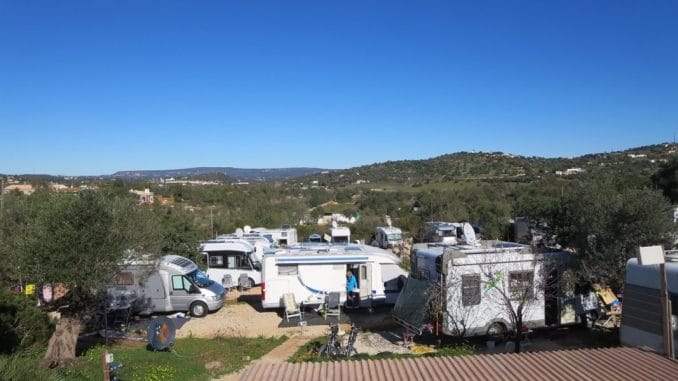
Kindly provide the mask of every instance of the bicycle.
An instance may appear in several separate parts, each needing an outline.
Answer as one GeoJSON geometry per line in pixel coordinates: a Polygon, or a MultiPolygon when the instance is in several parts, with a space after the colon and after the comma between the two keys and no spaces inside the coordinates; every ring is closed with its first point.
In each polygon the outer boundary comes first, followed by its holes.
{"type": "Polygon", "coordinates": [[[330,333],[327,344],[321,346],[318,352],[318,358],[333,356],[339,356],[342,352],[339,343],[337,339],[339,328],[338,324],[330,324],[330,333]]]}
{"type": "Polygon", "coordinates": [[[347,339],[347,344],[345,348],[343,348],[342,355],[345,356],[350,356],[354,354],[358,354],[357,350],[354,347],[358,332],[360,331],[360,328],[356,327],[355,323],[351,323],[351,329],[348,340],[347,339]]]}

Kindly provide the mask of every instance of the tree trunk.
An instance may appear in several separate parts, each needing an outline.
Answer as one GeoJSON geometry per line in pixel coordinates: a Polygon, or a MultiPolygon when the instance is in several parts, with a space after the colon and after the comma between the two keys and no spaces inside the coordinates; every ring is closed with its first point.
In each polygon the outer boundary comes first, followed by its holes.
{"type": "Polygon", "coordinates": [[[40,367],[49,368],[54,368],[67,362],[75,360],[76,356],[76,345],[80,329],[80,321],[72,318],[61,318],[58,322],[55,330],[49,341],[47,352],[39,364],[40,367]]]}

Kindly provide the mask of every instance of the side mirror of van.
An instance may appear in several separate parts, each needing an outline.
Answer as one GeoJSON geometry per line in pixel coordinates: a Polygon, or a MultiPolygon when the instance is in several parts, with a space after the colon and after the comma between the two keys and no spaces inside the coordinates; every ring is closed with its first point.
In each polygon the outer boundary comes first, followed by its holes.
{"type": "Polygon", "coordinates": [[[198,293],[200,293],[200,289],[194,285],[191,285],[189,289],[189,293],[193,294],[198,293]]]}

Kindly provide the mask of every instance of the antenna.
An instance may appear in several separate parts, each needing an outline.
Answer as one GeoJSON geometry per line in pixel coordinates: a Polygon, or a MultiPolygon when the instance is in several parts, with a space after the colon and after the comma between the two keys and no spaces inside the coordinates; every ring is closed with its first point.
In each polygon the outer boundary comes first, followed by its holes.
{"type": "Polygon", "coordinates": [[[392,222],[390,217],[388,216],[386,216],[386,225],[387,223],[388,227],[392,227],[392,222]]]}

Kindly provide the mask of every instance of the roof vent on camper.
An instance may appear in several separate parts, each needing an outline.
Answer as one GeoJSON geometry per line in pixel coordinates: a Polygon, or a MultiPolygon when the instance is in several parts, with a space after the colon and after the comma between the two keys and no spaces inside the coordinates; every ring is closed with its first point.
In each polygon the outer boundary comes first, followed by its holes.
{"type": "Polygon", "coordinates": [[[249,234],[250,233],[252,229],[249,225],[245,225],[243,228],[243,230],[245,234],[249,234]]]}

